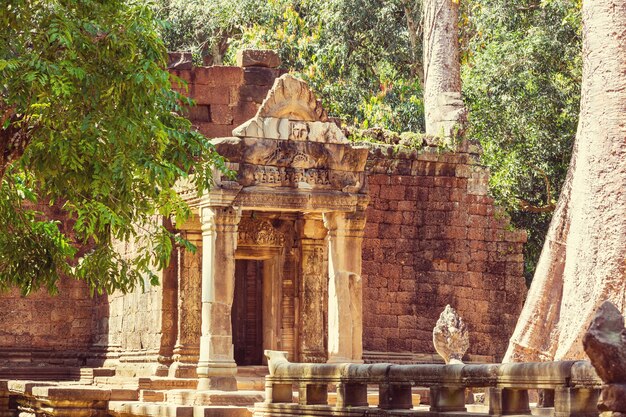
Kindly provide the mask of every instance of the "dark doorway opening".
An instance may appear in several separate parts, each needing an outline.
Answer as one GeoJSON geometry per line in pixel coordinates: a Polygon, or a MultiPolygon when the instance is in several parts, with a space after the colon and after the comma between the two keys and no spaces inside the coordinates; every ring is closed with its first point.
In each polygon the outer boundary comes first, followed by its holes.
{"type": "Polygon", "coordinates": [[[262,260],[236,259],[234,297],[231,317],[232,321],[234,353],[234,358],[237,366],[261,365],[263,358],[263,270],[264,264],[262,260]]]}

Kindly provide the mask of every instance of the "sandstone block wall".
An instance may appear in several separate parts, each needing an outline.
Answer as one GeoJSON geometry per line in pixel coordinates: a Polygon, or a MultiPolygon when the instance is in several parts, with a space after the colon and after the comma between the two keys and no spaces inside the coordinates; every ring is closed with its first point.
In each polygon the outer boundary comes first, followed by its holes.
{"type": "MultiPolygon", "coordinates": [[[[117,291],[112,294],[100,296],[94,300],[94,312],[92,357],[96,366],[98,362],[117,367],[120,374],[137,375],[154,375],[160,365],[159,356],[171,357],[176,335],[176,282],[175,271],[177,266],[174,253],[170,265],[163,271],[154,271],[160,278],[159,286],[152,286],[146,278],[143,288],[138,284],[134,291],[126,294],[117,291]],[[164,347],[170,349],[164,352],[164,347]]],[[[135,242],[118,242],[115,247],[118,252],[129,258],[135,257],[142,248],[135,242]]]]}
{"type": "Polygon", "coordinates": [[[365,351],[435,353],[432,341],[432,331],[440,314],[449,303],[468,325],[470,337],[469,354],[499,360],[505,351],[523,303],[526,291],[523,275],[522,247],[526,239],[525,232],[511,229],[506,217],[493,203],[493,199],[488,196],[488,171],[477,163],[477,156],[469,153],[440,153],[436,150],[427,150],[418,155],[383,156],[380,151],[371,153],[368,163],[370,204],[368,208],[363,251],[364,305],[364,347],[365,351]]]}
{"type": "MultiPolygon", "coordinates": [[[[93,336],[92,315],[94,306],[88,286],[85,282],[66,279],[61,279],[58,284],[58,295],[51,297],[44,288],[23,298],[16,289],[0,294],[0,367],[34,367],[44,364],[78,366],[85,363],[93,336]]],[[[52,219],[62,220],[61,227],[64,232],[71,233],[72,224],[65,217],[61,209],[61,203],[51,206],[43,202],[36,209],[52,219]]]]}
{"type": "Polygon", "coordinates": [[[253,117],[273,84],[274,80],[285,71],[263,67],[244,67],[214,66],[212,67],[193,67],[189,69],[172,69],[172,73],[189,84],[187,88],[179,84],[174,86],[177,90],[187,95],[195,101],[196,105],[191,108],[187,116],[202,134],[211,138],[232,136],[232,130],[236,127],[253,117]]]}
{"type": "Polygon", "coordinates": [[[14,290],[0,295],[0,367],[27,366],[36,366],[43,363],[58,365],[78,366],[84,364],[92,338],[92,301],[86,283],[74,280],[62,280],[59,285],[59,295],[51,296],[45,291],[39,291],[26,297],[21,297],[18,290],[14,290]]]}

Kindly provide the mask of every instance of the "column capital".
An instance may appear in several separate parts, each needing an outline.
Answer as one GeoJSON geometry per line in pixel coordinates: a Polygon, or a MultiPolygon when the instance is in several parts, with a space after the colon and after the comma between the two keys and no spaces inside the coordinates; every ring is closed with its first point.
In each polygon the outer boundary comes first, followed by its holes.
{"type": "Polygon", "coordinates": [[[362,236],[366,222],[366,216],[365,211],[360,210],[355,212],[332,212],[323,214],[323,219],[324,225],[329,232],[328,233],[349,236],[356,236],[354,237],[362,236]]]}
{"type": "Polygon", "coordinates": [[[211,230],[215,225],[238,225],[241,218],[242,212],[240,208],[231,206],[225,207],[206,206],[200,208],[200,219],[201,227],[203,231],[211,230]]]}

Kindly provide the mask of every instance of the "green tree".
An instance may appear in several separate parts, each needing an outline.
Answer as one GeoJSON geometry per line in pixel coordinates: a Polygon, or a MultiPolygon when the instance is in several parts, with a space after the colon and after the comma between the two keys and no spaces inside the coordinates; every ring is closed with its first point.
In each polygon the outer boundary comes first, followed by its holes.
{"type": "Polygon", "coordinates": [[[147,279],[155,283],[155,271],[167,265],[174,238],[167,226],[169,218],[180,219],[188,215],[188,208],[172,189],[177,180],[191,176],[201,191],[209,185],[212,165],[224,166],[206,138],[192,130],[189,122],[178,115],[187,100],[171,90],[169,73],[164,69],[166,54],[151,7],[142,2],[115,0],[16,0],[6,3],[0,17],[0,211],[0,289],[18,285],[24,294],[42,287],[54,293],[58,279],[64,276],[86,280],[93,291],[130,290],[147,279]],[[122,258],[113,248],[116,240],[127,241],[136,240],[139,255],[133,259],[122,258]],[[46,204],[60,208],[62,222],[47,218],[41,210],[46,204]]]}
{"type": "Polygon", "coordinates": [[[166,23],[162,29],[162,35],[169,50],[176,51],[184,50],[192,52],[196,62],[218,65],[222,63],[227,52],[232,39],[241,35],[245,28],[257,22],[264,21],[274,10],[272,3],[265,0],[240,0],[236,1],[228,0],[160,0],[156,2],[157,17],[166,23]]]}
{"type": "Polygon", "coordinates": [[[568,0],[535,1],[529,0],[512,2],[504,0],[484,1],[466,2],[462,40],[464,41],[463,90],[470,112],[470,127],[469,136],[480,141],[484,150],[483,161],[491,170],[491,191],[499,204],[506,208],[515,226],[527,230],[530,239],[525,248],[526,274],[528,284],[532,278],[550,220],[569,165],[578,119],[582,64],[580,2],[568,0]]]}

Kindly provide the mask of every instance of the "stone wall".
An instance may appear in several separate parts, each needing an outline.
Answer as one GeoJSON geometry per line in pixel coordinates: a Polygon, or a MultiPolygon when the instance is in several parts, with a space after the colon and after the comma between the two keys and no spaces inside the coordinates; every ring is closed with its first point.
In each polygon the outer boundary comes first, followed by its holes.
{"type": "Polygon", "coordinates": [[[213,67],[193,67],[189,69],[171,69],[172,73],[189,84],[187,90],[180,85],[176,85],[177,89],[187,95],[195,101],[196,105],[189,110],[188,117],[201,133],[210,138],[232,136],[233,129],[253,117],[276,78],[285,71],[263,67],[241,67],[215,66],[213,67]]]}
{"type": "MultiPolygon", "coordinates": [[[[176,331],[176,280],[175,271],[177,267],[176,253],[174,253],[168,267],[164,271],[156,272],[160,281],[158,286],[152,286],[147,279],[132,292],[125,294],[117,291],[112,294],[101,296],[94,300],[94,312],[92,358],[94,367],[103,361],[106,366],[116,366],[120,375],[155,375],[164,359],[167,366],[175,343],[176,331]]],[[[125,243],[118,242],[115,249],[124,256],[130,258],[135,257],[141,248],[133,242],[125,243]]]]}
{"type": "MultiPolygon", "coordinates": [[[[470,336],[469,354],[476,359],[499,360],[503,355],[525,298],[526,290],[524,281],[522,247],[526,239],[525,232],[513,231],[507,218],[488,195],[488,171],[478,164],[478,155],[466,152],[442,153],[433,148],[419,154],[386,156],[386,151],[371,152],[368,163],[370,204],[368,208],[363,251],[364,306],[364,348],[367,356],[377,357],[375,352],[398,352],[435,353],[432,342],[432,331],[439,315],[447,304],[451,304],[468,325],[470,336]]],[[[403,359],[416,360],[409,355],[403,359]]]]}
{"type": "Polygon", "coordinates": [[[10,366],[37,366],[43,363],[57,365],[79,366],[84,363],[92,338],[92,315],[93,301],[89,294],[89,289],[84,282],[66,279],[59,282],[59,295],[51,296],[43,289],[23,298],[16,289],[0,295],[0,368],[10,366]]]}
{"type": "MultiPolygon", "coordinates": [[[[58,283],[58,295],[52,296],[44,289],[35,292],[23,298],[17,288],[0,294],[0,376],[5,375],[1,368],[12,367],[28,368],[48,364],[63,366],[78,366],[86,362],[93,337],[93,312],[94,304],[88,286],[85,282],[67,279],[61,279],[58,283]]],[[[72,222],[68,221],[61,209],[62,202],[52,205],[43,202],[34,208],[50,218],[63,221],[60,226],[64,233],[72,233],[72,222]]],[[[32,377],[38,376],[31,371],[24,371],[32,377]]]]}

